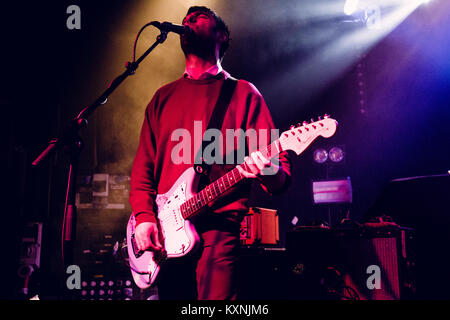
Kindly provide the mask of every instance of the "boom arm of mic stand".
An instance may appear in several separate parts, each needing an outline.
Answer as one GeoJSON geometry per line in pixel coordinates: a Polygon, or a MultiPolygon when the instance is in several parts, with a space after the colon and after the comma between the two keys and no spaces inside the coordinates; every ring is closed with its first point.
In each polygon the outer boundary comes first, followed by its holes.
{"type": "Polygon", "coordinates": [[[167,37],[167,31],[161,31],[155,42],[137,61],[129,62],[126,65],[126,70],[120,75],[113,80],[109,86],[97,100],[92,104],[81,111],[76,118],[73,119],[58,138],[51,140],[46,148],[31,164],[35,167],[38,165],[56,150],[62,147],[67,148],[70,154],[70,165],[68,179],[62,231],[62,253],[63,265],[71,265],[73,257],[73,244],[76,233],[76,218],[75,193],[76,187],[75,185],[79,159],[79,155],[82,148],[83,144],[78,134],[80,128],[87,126],[87,118],[101,105],[105,104],[110,94],[129,76],[134,74],[140,63],[156,46],[164,42],[167,37]],[[64,248],[68,249],[69,253],[69,259],[65,259],[64,254],[64,248]]]}
{"type": "Polygon", "coordinates": [[[141,62],[156,46],[164,42],[167,37],[167,31],[161,31],[153,45],[137,60],[133,62],[127,62],[125,71],[111,82],[109,86],[94,103],[82,110],[75,119],[72,120],[69,125],[60,137],[51,140],[46,148],[32,163],[33,166],[37,166],[57,149],[63,146],[72,144],[74,134],[76,134],[80,128],[87,126],[87,118],[101,105],[105,104],[108,98],[113,92],[128,76],[133,75],[141,62]]]}

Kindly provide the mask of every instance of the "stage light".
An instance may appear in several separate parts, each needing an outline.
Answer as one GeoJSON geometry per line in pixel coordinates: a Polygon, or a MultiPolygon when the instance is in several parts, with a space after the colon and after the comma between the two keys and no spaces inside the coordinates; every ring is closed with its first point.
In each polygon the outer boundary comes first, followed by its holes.
{"type": "Polygon", "coordinates": [[[327,161],[328,157],[328,153],[327,152],[325,149],[316,149],[314,152],[313,157],[314,161],[321,164],[327,161]]]}
{"type": "Polygon", "coordinates": [[[351,15],[356,12],[358,8],[359,0],[346,0],[346,1],[344,5],[344,13],[347,15],[351,15]]]}
{"type": "Polygon", "coordinates": [[[344,158],[344,151],[339,147],[333,147],[329,152],[329,157],[331,161],[336,162],[334,163],[341,162],[344,158]]]}

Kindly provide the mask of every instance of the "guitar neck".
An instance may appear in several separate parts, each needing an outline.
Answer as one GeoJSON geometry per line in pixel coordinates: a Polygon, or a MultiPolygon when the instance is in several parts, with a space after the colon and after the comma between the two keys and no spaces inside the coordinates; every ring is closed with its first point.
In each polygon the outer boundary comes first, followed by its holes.
{"type": "MultiPolygon", "coordinates": [[[[239,171],[238,167],[243,165],[239,165],[207,186],[180,206],[181,212],[184,219],[188,219],[198,214],[202,208],[206,206],[211,202],[216,200],[223,194],[241,181],[246,178],[239,171]]],[[[264,157],[271,159],[280,153],[283,150],[278,139],[269,145],[261,150],[260,151],[264,157]]]]}
{"type": "MultiPolygon", "coordinates": [[[[281,152],[285,150],[292,150],[298,155],[302,153],[319,135],[328,138],[335,133],[337,125],[337,121],[325,115],[323,120],[319,117],[319,121],[308,123],[304,122],[301,127],[300,124],[296,127],[292,126],[289,130],[284,132],[279,138],[261,150],[262,155],[268,159],[272,159],[281,152]]],[[[246,164],[241,164],[236,167],[220,178],[213,182],[181,205],[181,213],[184,219],[188,219],[198,214],[202,208],[218,198],[223,194],[245,178],[239,171],[239,166],[243,166],[246,164]]]]}

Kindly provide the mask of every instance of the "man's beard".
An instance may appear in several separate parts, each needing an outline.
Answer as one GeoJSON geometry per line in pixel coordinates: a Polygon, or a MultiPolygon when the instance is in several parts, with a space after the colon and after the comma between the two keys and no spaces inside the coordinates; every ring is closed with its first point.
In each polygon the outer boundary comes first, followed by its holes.
{"type": "Polygon", "coordinates": [[[180,39],[181,47],[185,55],[192,54],[200,57],[206,59],[215,58],[215,54],[216,44],[215,39],[200,36],[194,33],[189,34],[181,36],[180,39]]]}

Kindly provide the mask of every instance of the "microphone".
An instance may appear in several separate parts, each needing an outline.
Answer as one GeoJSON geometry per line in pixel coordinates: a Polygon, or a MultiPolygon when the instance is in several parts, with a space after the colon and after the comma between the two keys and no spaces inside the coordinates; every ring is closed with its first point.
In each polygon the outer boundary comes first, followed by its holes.
{"type": "Polygon", "coordinates": [[[157,28],[161,30],[161,31],[172,32],[176,33],[180,35],[192,33],[192,29],[191,29],[187,26],[180,25],[169,23],[171,22],[164,22],[162,23],[155,21],[151,23],[157,28]]]}

